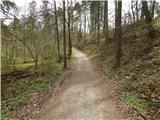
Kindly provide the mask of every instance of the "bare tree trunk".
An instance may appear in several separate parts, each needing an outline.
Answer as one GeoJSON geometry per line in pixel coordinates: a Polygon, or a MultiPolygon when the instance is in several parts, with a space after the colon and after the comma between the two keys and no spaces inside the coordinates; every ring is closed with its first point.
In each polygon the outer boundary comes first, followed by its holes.
{"type": "Polygon", "coordinates": [[[15,48],[15,54],[14,58],[13,65],[14,70],[16,70],[16,59],[18,54],[17,53],[18,49],[17,51],[17,40],[14,41],[15,45],[14,48],[15,46],[14,50],[15,48]]]}
{"type": "Polygon", "coordinates": [[[26,60],[25,61],[26,57],[26,51],[24,46],[23,51],[23,56],[24,54],[23,59],[24,64],[26,60]]]}
{"type": "Polygon", "coordinates": [[[128,23],[130,24],[132,20],[131,14],[132,13],[128,12],[128,23]]]}
{"type": "Polygon", "coordinates": [[[86,45],[86,14],[85,12],[84,21],[84,42],[86,45]]]}
{"type": "Polygon", "coordinates": [[[138,5],[138,1],[136,1],[136,19],[138,22],[139,18],[139,12],[138,5]]]}
{"type": "Polygon", "coordinates": [[[136,20],[135,19],[134,7],[133,3],[135,2],[132,0],[131,3],[131,7],[133,19],[134,24],[136,20]]]}
{"type": "Polygon", "coordinates": [[[98,43],[98,47],[100,44],[100,31],[99,33],[100,29],[99,31],[100,27],[100,23],[99,19],[100,15],[100,1],[98,1],[98,18],[97,23],[98,21],[97,25],[98,29],[97,33],[98,31],[98,39],[97,37],[98,41],[97,40],[98,43]]]}
{"type": "Polygon", "coordinates": [[[152,9],[151,13],[152,11],[152,19],[154,19],[154,14],[155,6],[155,2],[157,1],[153,0],[152,9]]]}
{"type": "Polygon", "coordinates": [[[87,18],[86,9],[86,4],[85,2],[84,13],[84,42],[86,45],[86,31],[87,33],[86,28],[86,18],[87,20],[86,16],[87,18]]]}
{"type": "Polygon", "coordinates": [[[57,41],[57,47],[58,57],[60,61],[60,46],[59,33],[58,21],[57,18],[58,20],[57,14],[56,1],[54,0],[55,14],[55,21],[56,27],[57,41]]]}
{"type": "MultiPolygon", "coordinates": [[[[115,14],[115,24],[116,22],[115,26],[116,24],[115,29],[115,36],[116,46],[115,61],[115,66],[120,66],[121,51],[121,33],[122,35],[121,30],[121,24],[122,10],[122,1],[118,1],[118,7],[118,8],[115,14]]],[[[117,3],[115,4],[117,7],[117,3]]],[[[117,1],[114,1],[116,2],[117,2],[117,1]]]]}
{"type": "Polygon", "coordinates": [[[142,3],[144,11],[145,19],[147,24],[149,35],[149,37],[153,38],[154,36],[154,30],[152,24],[152,16],[148,8],[148,6],[147,1],[142,1],[142,3]]]}
{"type": "Polygon", "coordinates": [[[141,12],[141,20],[144,20],[144,7],[142,3],[141,12]]]}
{"type": "MultiPolygon", "coordinates": [[[[71,54],[72,54],[72,40],[71,40],[71,32],[70,32],[70,6],[68,5],[68,37],[69,37],[69,60],[71,58],[71,54]]],[[[69,3],[68,3],[69,4],[69,3]]]]}
{"type": "Polygon", "coordinates": [[[14,56],[15,46],[14,39],[12,42],[12,49],[10,49],[9,62],[9,64],[12,64],[12,61],[15,61],[14,56]]]}
{"type": "Polygon", "coordinates": [[[128,17],[126,13],[124,12],[126,11],[123,11],[124,15],[123,19],[125,27],[127,24],[127,19],[128,17]]]}
{"type": "Polygon", "coordinates": [[[36,57],[34,60],[35,65],[35,69],[37,69],[38,65],[38,59],[36,57]]]}
{"type": "Polygon", "coordinates": [[[108,1],[105,1],[104,12],[104,22],[105,36],[105,44],[107,42],[108,36],[108,1]]]}
{"type": "MultiPolygon", "coordinates": [[[[23,47],[23,63],[25,63],[26,59],[26,50],[24,45],[23,47]]],[[[23,34],[24,44],[26,41],[26,33],[25,31],[23,34]]],[[[26,26],[24,26],[25,30],[26,31],[26,26]]],[[[25,24],[26,24],[26,23],[25,22],[25,24]]]]}
{"type": "Polygon", "coordinates": [[[71,13],[71,34],[72,34],[71,38],[73,41],[74,37],[74,34],[73,36],[74,32],[74,22],[73,9],[73,1],[71,0],[71,6],[72,4],[71,13]]]}
{"type": "MultiPolygon", "coordinates": [[[[101,23],[104,23],[104,19],[103,21],[104,17],[104,4],[101,0],[100,3],[100,31],[103,26],[101,28],[101,23]]],[[[102,28],[102,30],[103,30],[103,29],[102,28]]]]}
{"type": "Polygon", "coordinates": [[[68,68],[67,67],[67,63],[66,52],[66,35],[65,28],[66,30],[65,23],[65,0],[63,0],[63,45],[64,49],[63,47],[64,53],[64,69],[68,68]]]}

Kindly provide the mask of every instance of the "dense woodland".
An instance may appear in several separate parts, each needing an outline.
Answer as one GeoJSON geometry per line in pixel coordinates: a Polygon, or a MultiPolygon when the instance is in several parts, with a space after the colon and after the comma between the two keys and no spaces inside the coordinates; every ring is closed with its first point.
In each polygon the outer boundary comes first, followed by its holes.
{"type": "Polygon", "coordinates": [[[123,1],[73,1],[75,0],[61,1],[54,0],[52,1],[44,0],[38,10],[36,1],[33,0],[28,6],[26,5],[22,14],[16,3],[9,1],[2,1],[1,6],[1,62],[2,94],[1,98],[2,102],[2,118],[9,118],[18,105],[25,105],[27,97],[31,94],[46,89],[51,84],[65,71],[69,70],[71,65],[74,61],[72,50],[73,46],[85,52],[101,67],[103,71],[112,76],[116,84],[120,84],[123,88],[121,96],[122,100],[128,104],[136,110],[138,115],[135,119],[154,120],[158,120],[160,116],[160,52],[160,2],[155,0],[144,1],[138,0],[132,0],[127,2],[128,10],[123,10],[123,1]],[[114,9],[109,9],[109,5],[112,5],[114,9]]]}

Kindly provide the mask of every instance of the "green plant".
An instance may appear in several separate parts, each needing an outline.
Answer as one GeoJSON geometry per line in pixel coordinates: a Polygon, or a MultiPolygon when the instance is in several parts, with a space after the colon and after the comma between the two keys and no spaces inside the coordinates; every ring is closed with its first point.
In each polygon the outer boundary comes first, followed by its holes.
{"type": "Polygon", "coordinates": [[[150,102],[146,100],[139,99],[134,92],[124,92],[123,96],[122,94],[122,99],[130,105],[142,110],[148,109],[151,105],[151,102],[150,102]]]}

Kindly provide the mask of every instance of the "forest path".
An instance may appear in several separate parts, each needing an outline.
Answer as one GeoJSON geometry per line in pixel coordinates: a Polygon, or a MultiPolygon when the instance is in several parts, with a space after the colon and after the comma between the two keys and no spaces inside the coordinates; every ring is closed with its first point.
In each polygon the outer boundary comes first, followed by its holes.
{"type": "Polygon", "coordinates": [[[85,54],[76,49],[73,49],[74,54],[76,58],[72,75],[68,78],[67,79],[62,86],[61,90],[57,95],[53,97],[50,101],[45,107],[41,109],[40,113],[37,115],[35,119],[50,120],[121,120],[123,119],[121,114],[120,113],[116,108],[116,106],[112,99],[110,94],[112,94],[110,88],[111,87],[103,82],[107,80],[105,80],[103,75],[99,72],[95,66],[85,54]]]}

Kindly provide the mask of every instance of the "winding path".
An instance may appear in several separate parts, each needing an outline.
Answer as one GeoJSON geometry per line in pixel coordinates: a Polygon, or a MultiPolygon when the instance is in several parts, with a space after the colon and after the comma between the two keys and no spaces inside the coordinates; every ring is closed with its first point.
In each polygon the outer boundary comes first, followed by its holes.
{"type": "Polygon", "coordinates": [[[41,110],[36,119],[49,120],[123,120],[122,116],[118,110],[117,111],[116,106],[114,102],[110,97],[110,90],[109,85],[105,84],[104,83],[104,76],[97,70],[95,66],[85,54],[76,49],[73,49],[76,58],[75,62],[75,66],[72,75],[66,80],[62,86],[61,90],[57,95],[52,98],[51,99],[49,103],[41,110]],[[107,93],[106,91],[107,88],[107,93]]]}

